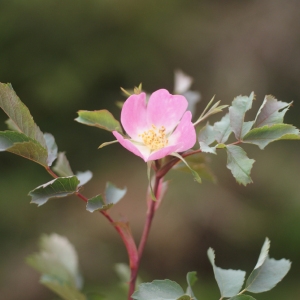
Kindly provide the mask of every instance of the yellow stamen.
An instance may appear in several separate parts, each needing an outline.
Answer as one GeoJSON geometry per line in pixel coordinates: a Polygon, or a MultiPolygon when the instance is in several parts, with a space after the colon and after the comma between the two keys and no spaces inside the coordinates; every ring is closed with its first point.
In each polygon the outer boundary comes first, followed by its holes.
{"type": "Polygon", "coordinates": [[[155,125],[152,125],[152,128],[146,131],[139,135],[142,139],[145,145],[152,151],[158,150],[167,146],[168,142],[165,131],[166,131],[165,127],[163,126],[157,129],[155,125]]]}

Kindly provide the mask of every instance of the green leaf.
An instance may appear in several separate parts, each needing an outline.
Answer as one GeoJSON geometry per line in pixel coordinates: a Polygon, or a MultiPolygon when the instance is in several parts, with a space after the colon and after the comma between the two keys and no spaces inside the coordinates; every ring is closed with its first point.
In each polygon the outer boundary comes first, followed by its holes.
{"type": "Polygon", "coordinates": [[[246,272],[241,270],[234,270],[230,269],[226,270],[220,268],[215,265],[215,254],[213,249],[209,247],[207,254],[213,268],[215,278],[217,282],[222,297],[231,297],[237,295],[241,289],[243,284],[246,272]]]}
{"type": "Polygon", "coordinates": [[[125,195],[127,191],[127,188],[121,189],[117,188],[116,186],[109,182],[107,182],[105,192],[105,199],[100,195],[98,195],[88,200],[86,208],[89,212],[93,212],[97,210],[101,211],[106,210],[110,208],[121,200],[125,195]]]}
{"type": "Polygon", "coordinates": [[[236,296],[235,296],[227,300],[257,300],[251,296],[247,295],[238,295],[236,296]]]}
{"type": "Polygon", "coordinates": [[[47,166],[48,154],[46,148],[42,147],[39,143],[22,133],[14,131],[4,131],[0,133],[0,151],[7,151],[18,155],[31,160],[40,164],[43,166],[47,166]]]}
{"type": "Polygon", "coordinates": [[[32,198],[31,203],[34,203],[40,206],[46,203],[49,199],[56,198],[66,197],[67,196],[76,193],[78,190],[78,186],[80,182],[76,176],[71,176],[67,177],[60,177],[40,186],[29,192],[29,196],[33,197],[32,198]]]}
{"type": "Polygon", "coordinates": [[[215,137],[219,144],[220,143],[226,143],[229,137],[232,132],[232,129],[230,125],[230,117],[228,112],[221,120],[221,121],[214,123],[214,125],[215,137]]]}
{"type": "Polygon", "coordinates": [[[20,130],[12,120],[13,119],[8,118],[5,122],[7,125],[8,130],[14,131],[21,132],[20,130]]]}
{"type": "Polygon", "coordinates": [[[266,125],[270,126],[275,124],[282,123],[283,123],[283,119],[286,112],[292,103],[288,103],[276,100],[272,95],[267,95],[264,100],[263,103],[260,108],[255,119],[255,122],[254,127],[262,127],[266,125]],[[283,111],[278,111],[281,110],[283,111]]]}
{"type": "Polygon", "coordinates": [[[41,276],[40,283],[41,283],[58,295],[63,299],[68,300],[87,300],[86,296],[84,295],[75,288],[71,286],[67,283],[65,281],[61,281],[60,279],[50,275],[45,274],[41,276]]]}
{"type": "Polygon", "coordinates": [[[53,169],[59,176],[64,177],[70,176],[74,175],[74,174],[71,168],[68,160],[65,154],[65,152],[59,152],[58,155],[57,160],[54,166],[53,165],[53,169]]]}
{"type": "Polygon", "coordinates": [[[229,109],[230,121],[231,127],[235,135],[236,139],[240,140],[243,135],[244,133],[245,135],[245,128],[243,131],[245,113],[252,107],[252,103],[254,98],[254,93],[252,92],[249,97],[247,96],[239,96],[234,99],[232,103],[232,105],[229,109]]]}
{"type": "Polygon", "coordinates": [[[295,127],[291,125],[285,124],[275,124],[271,126],[265,126],[257,128],[255,128],[250,131],[244,136],[243,141],[245,143],[249,143],[253,144],[258,145],[260,149],[264,149],[269,143],[283,139],[300,139],[299,132],[299,130],[295,127]]]}
{"type": "Polygon", "coordinates": [[[253,163],[256,161],[247,157],[246,153],[241,147],[233,145],[228,145],[227,147],[226,145],[227,155],[227,168],[230,169],[232,174],[238,183],[245,185],[252,182],[250,175],[253,163]]]}
{"type": "Polygon", "coordinates": [[[53,135],[48,133],[44,133],[44,137],[46,142],[48,155],[47,162],[48,166],[51,166],[53,162],[57,157],[57,153],[58,149],[54,139],[53,135]]]}
{"type": "Polygon", "coordinates": [[[106,110],[90,111],[81,110],[77,112],[79,116],[75,120],[80,123],[90,126],[94,126],[108,131],[117,131],[122,134],[122,129],[120,123],[113,116],[110,112],[106,110]]]}
{"type": "Polygon", "coordinates": [[[26,261],[29,265],[42,274],[50,277],[50,282],[53,280],[67,285],[72,288],[81,289],[83,281],[79,272],[78,259],[76,251],[73,245],[64,237],[54,233],[49,235],[44,235],[41,237],[39,245],[40,251],[27,257],[26,261]]]}
{"type": "Polygon", "coordinates": [[[167,279],[165,280],[154,280],[153,282],[149,283],[143,283],[139,285],[138,289],[132,296],[133,299],[140,300],[176,300],[180,299],[183,300],[187,299],[190,300],[190,296],[187,296],[189,298],[181,298],[179,297],[186,296],[184,292],[180,285],[173,281],[167,279]]]}
{"type": "Polygon", "coordinates": [[[194,272],[188,272],[187,275],[187,281],[188,285],[186,293],[194,300],[198,300],[197,299],[194,294],[192,290],[192,287],[197,280],[197,275],[196,277],[197,272],[193,271],[194,272]]]}
{"type": "Polygon", "coordinates": [[[10,84],[6,84],[0,83],[0,106],[3,110],[9,117],[15,125],[14,127],[27,136],[32,139],[38,142],[42,147],[47,148],[45,139],[43,134],[39,128],[34,122],[33,118],[30,113],[27,107],[21,101],[16,94],[10,84]]]}
{"type": "Polygon", "coordinates": [[[270,241],[267,237],[263,246],[257,263],[254,269],[247,280],[245,290],[254,293],[258,293],[268,291],[274,287],[278,283],[279,283],[288,272],[291,266],[291,262],[285,259],[277,260],[269,258],[268,254],[270,245],[270,241]]]}

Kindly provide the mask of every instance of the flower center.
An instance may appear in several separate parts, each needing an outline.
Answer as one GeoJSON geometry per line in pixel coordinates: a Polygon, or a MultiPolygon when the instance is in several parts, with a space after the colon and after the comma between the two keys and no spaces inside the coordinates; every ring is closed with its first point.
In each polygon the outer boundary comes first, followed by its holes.
{"type": "Polygon", "coordinates": [[[167,146],[168,142],[165,131],[166,131],[165,127],[163,126],[162,126],[159,128],[158,128],[154,125],[152,125],[152,128],[146,131],[139,135],[142,139],[145,145],[152,151],[158,150],[167,146]]]}

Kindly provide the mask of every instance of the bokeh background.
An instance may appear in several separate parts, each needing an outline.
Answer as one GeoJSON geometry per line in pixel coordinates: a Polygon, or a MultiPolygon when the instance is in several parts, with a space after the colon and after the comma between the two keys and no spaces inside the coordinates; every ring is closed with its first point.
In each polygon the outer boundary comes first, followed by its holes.
{"type": "MultiPolygon", "coordinates": [[[[257,98],[253,110],[255,114],[265,94],[274,94],[278,99],[288,102],[295,100],[284,121],[300,127],[300,27],[299,20],[300,2],[296,0],[146,0],[142,1],[128,0],[29,0],[25,1],[1,0],[0,8],[0,82],[11,82],[18,95],[29,108],[36,122],[43,131],[54,134],[60,151],[66,151],[73,170],[92,170],[95,178],[86,185],[84,195],[90,197],[102,192],[108,179],[120,187],[127,186],[129,194],[112,210],[115,218],[128,216],[136,239],[140,237],[145,214],[146,167],[142,160],[116,145],[97,150],[100,143],[113,140],[110,133],[73,122],[78,110],[109,109],[118,119],[120,111],[114,103],[123,99],[119,87],[130,88],[142,82],[144,90],[151,92],[160,88],[173,89],[174,69],[180,69],[194,78],[193,90],[201,91],[202,99],[197,108],[199,114],[214,94],[224,104],[230,104],[235,96],[255,91],[257,98]]],[[[252,173],[253,184],[246,187],[239,186],[226,168],[226,157],[222,152],[216,157],[207,156],[218,183],[205,181],[201,186],[194,182],[189,174],[175,173],[169,174],[170,188],[160,210],[157,214],[143,260],[141,274],[145,281],[168,278],[184,283],[186,271],[198,271],[197,295],[201,299],[219,299],[218,292],[206,254],[208,247],[216,249],[217,265],[223,268],[245,269],[249,275],[255,264],[266,235],[271,239],[271,257],[278,259],[286,256],[293,262],[292,269],[286,278],[271,292],[258,295],[257,299],[298,299],[300,292],[299,282],[300,256],[300,143],[287,141],[271,144],[262,152],[255,146],[244,147],[248,155],[256,160],[252,173]]],[[[38,283],[39,274],[25,264],[25,257],[37,250],[37,243],[41,234],[54,232],[67,237],[77,248],[86,289],[107,293],[110,299],[124,299],[116,287],[118,279],[113,269],[116,263],[127,261],[125,250],[116,232],[100,215],[87,213],[83,202],[74,197],[53,200],[41,207],[29,203],[28,192],[52,178],[38,165],[9,153],[0,153],[0,298],[8,300],[56,299],[52,293],[38,283]]],[[[6,115],[0,112],[0,129],[5,130],[6,115]]]]}

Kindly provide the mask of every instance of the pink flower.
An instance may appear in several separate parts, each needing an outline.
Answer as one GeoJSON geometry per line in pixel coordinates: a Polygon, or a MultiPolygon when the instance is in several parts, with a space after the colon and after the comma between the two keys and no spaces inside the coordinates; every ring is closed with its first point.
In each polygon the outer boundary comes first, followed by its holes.
{"type": "Polygon", "coordinates": [[[144,159],[145,162],[160,159],[174,152],[183,152],[193,147],[196,141],[196,134],[195,129],[191,121],[192,115],[190,111],[186,111],[188,103],[184,96],[178,95],[171,95],[166,89],[159,89],[150,96],[148,103],[146,101],[146,94],[142,93],[138,95],[131,95],[124,103],[121,114],[121,123],[129,138],[124,138],[118,131],[113,131],[114,136],[123,147],[144,159]]]}

